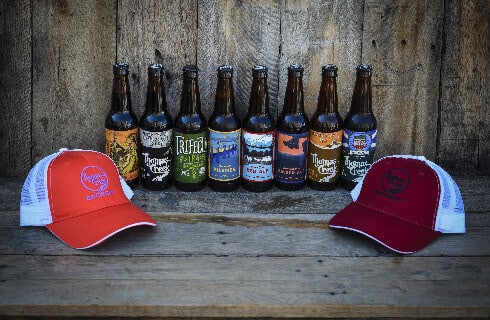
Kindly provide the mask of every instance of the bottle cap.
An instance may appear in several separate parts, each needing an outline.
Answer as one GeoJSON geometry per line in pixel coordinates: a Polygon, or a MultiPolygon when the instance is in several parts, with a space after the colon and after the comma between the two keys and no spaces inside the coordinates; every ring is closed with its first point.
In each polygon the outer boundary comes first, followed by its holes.
{"type": "Polygon", "coordinates": [[[113,71],[114,75],[128,75],[129,71],[129,65],[126,63],[123,62],[119,62],[113,65],[113,71]]]}
{"type": "Polygon", "coordinates": [[[218,73],[218,78],[232,78],[233,71],[233,67],[228,65],[222,65],[217,68],[218,73]]]}
{"type": "Polygon", "coordinates": [[[326,64],[322,66],[322,75],[328,77],[337,77],[337,71],[338,69],[336,65],[334,64],[326,64]]]}
{"type": "Polygon", "coordinates": [[[266,67],[262,65],[255,65],[252,69],[252,73],[254,78],[267,78],[267,73],[268,71],[266,67]]]}
{"type": "Polygon", "coordinates": [[[198,68],[196,65],[185,65],[182,70],[184,75],[184,77],[191,78],[197,78],[199,69],[198,68]]]}
{"type": "Polygon", "coordinates": [[[363,77],[370,77],[372,72],[372,69],[370,65],[366,64],[359,64],[356,69],[359,75],[363,77]]]}
{"type": "Polygon", "coordinates": [[[303,75],[304,68],[299,64],[291,64],[288,68],[288,75],[294,77],[302,77],[303,75]]]}
{"type": "Polygon", "coordinates": [[[152,64],[148,66],[148,76],[151,77],[161,77],[163,73],[163,66],[160,64],[152,64]]]}

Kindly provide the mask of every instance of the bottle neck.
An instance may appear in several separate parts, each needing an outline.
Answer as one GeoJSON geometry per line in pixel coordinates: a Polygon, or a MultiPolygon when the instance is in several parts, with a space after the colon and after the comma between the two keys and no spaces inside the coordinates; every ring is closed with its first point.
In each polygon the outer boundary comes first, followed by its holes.
{"type": "Polygon", "coordinates": [[[233,86],[231,78],[219,78],[218,81],[215,99],[214,114],[230,114],[235,112],[234,101],[234,97],[233,86]]]}
{"type": "Polygon", "coordinates": [[[146,109],[147,113],[160,113],[166,111],[166,98],[163,84],[160,77],[150,77],[148,80],[147,92],[146,109]]]}
{"type": "Polygon", "coordinates": [[[304,102],[303,83],[301,77],[289,77],[285,95],[285,100],[284,113],[304,113],[304,102]]]}
{"type": "Polygon", "coordinates": [[[338,112],[338,105],[337,86],[335,77],[323,77],[318,98],[317,109],[318,113],[334,113],[338,112]]]}
{"type": "Polygon", "coordinates": [[[182,114],[197,114],[200,112],[201,106],[200,96],[198,82],[197,78],[184,78],[183,83],[183,88],[181,96],[181,101],[180,105],[182,114]]]}
{"type": "Polygon", "coordinates": [[[269,104],[268,93],[267,80],[264,78],[258,79],[260,78],[254,78],[252,84],[251,93],[249,103],[249,114],[265,114],[269,113],[269,104]]]}
{"type": "Polygon", "coordinates": [[[111,108],[113,112],[123,112],[130,111],[132,107],[131,104],[130,92],[129,83],[127,75],[115,75],[114,77],[112,91],[111,108]]]}
{"type": "Polygon", "coordinates": [[[355,113],[372,113],[372,102],[371,81],[371,77],[364,77],[357,74],[356,82],[352,99],[350,112],[355,113]]]}

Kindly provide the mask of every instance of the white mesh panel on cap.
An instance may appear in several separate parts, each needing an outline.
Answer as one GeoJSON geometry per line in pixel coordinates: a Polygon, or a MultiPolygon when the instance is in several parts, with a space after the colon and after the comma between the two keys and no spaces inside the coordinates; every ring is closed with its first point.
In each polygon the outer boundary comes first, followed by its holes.
{"type": "Polygon", "coordinates": [[[41,159],[30,171],[25,181],[21,192],[20,211],[20,226],[43,226],[52,223],[52,218],[49,203],[47,185],[47,172],[49,165],[53,159],[65,150],[63,149],[58,152],[41,159]]]}
{"type": "Polygon", "coordinates": [[[441,185],[441,194],[435,225],[435,230],[445,233],[465,233],[465,217],[464,206],[460,191],[456,183],[446,171],[436,164],[430,161],[426,160],[429,166],[438,174],[441,185]]]}
{"type": "Polygon", "coordinates": [[[128,199],[132,199],[132,198],[134,195],[134,191],[129,187],[124,179],[120,176],[119,177],[123,191],[125,195],[128,199]]]}

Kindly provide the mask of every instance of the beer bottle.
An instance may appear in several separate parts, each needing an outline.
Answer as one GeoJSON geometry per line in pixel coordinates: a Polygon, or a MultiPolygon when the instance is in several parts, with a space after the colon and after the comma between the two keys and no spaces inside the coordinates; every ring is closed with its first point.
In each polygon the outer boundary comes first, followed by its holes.
{"type": "Polygon", "coordinates": [[[218,80],[213,113],[208,122],[209,134],[209,151],[208,184],[212,190],[225,192],[234,190],[239,186],[240,178],[240,146],[241,126],[240,121],[235,113],[235,105],[232,78],[233,74],[233,67],[224,65],[218,68],[217,72],[218,80]]]}
{"type": "Polygon", "coordinates": [[[174,122],[174,133],[173,137],[174,155],[174,185],[179,189],[185,191],[195,191],[203,189],[206,184],[207,146],[206,134],[207,130],[207,124],[204,116],[201,111],[201,104],[198,81],[198,68],[194,65],[186,65],[183,69],[183,86],[180,103],[180,110],[174,122]]]}
{"type": "Polygon", "coordinates": [[[107,115],[105,121],[105,152],[115,163],[121,175],[130,187],[134,188],[137,185],[139,173],[138,144],[138,120],[132,109],[132,105],[128,78],[129,70],[128,64],[124,63],[117,63],[113,65],[113,72],[114,76],[112,89],[111,106],[110,111],[107,115]]]}
{"type": "Polygon", "coordinates": [[[337,68],[333,63],[322,66],[322,80],[317,103],[317,108],[310,122],[308,154],[308,176],[307,181],[309,187],[319,190],[334,190],[340,174],[340,168],[342,137],[342,130],[343,122],[338,111],[337,82],[336,84],[337,68]]]}
{"type": "Polygon", "coordinates": [[[167,105],[163,80],[163,68],[161,64],[153,64],[148,67],[148,83],[145,107],[145,111],[140,120],[140,146],[141,150],[140,169],[141,186],[151,190],[163,190],[170,186],[172,179],[172,132],[173,122],[167,111],[167,105]]]}
{"type": "Polygon", "coordinates": [[[351,190],[364,175],[370,167],[373,161],[376,144],[377,124],[376,119],[372,111],[371,75],[372,69],[370,65],[362,64],[357,67],[356,80],[352,98],[351,107],[344,121],[344,127],[342,147],[342,159],[340,183],[345,189],[351,190]]]}
{"type": "Polygon", "coordinates": [[[277,187],[284,190],[298,190],[302,188],[306,185],[306,176],[308,136],[309,121],[304,111],[304,98],[302,77],[304,68],[298,64],[293,64],[288,67],[288,80],[285,95],[284,108],[276,123],[276,135],[277,139],[276,160],[275,172],[274,176],[277,187]]]}
{"type": "Polygon", "coordinates": [[[273,183],[274,140],[275,132],[275,123],[273,118],[269,112],[269,105],[267,79],[267,67],[258,65],[253,67],[252,72],[253,78],[250,96],[248,114],[242,124],[242,176],[241,183],[243,188],[249,191],[258,192],[266,191],[272,187],[273,183]]]}

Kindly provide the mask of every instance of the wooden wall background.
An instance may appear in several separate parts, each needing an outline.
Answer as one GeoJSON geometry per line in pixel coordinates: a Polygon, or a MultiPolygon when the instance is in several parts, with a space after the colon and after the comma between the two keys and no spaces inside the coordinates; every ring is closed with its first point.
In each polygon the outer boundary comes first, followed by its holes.
{"type": "Polygon", "coordinates": [[[217,66],[226,63],[235,67],[235,88],[237,111],[242,118],[246,113],[253,64],[262,63],[269,68],[270,107],[276,115],[281,111],[286,83],[286,68],[291,63],[301,63],[305,68],[304,81],[308,116],[313,113],[320,84],[321,64],[334,63],[339,67],[338,86],[340,112],[344,117],[349,108],[357,63],[370,63],[373,68],[373,108],[379,123],[377,157],[394,154],[418,154],[435,161],[454,174],[489,173],[490,155],[490,80],[490,0],[407,0],[403,1],[375,0],[262,1],[150,0],[0,0],[0,115],[0,176],[24,177],[35,162],[63,147],[104,150],[104,118],[109,109],[112,77],[112,63],[123,60],[130,64],[133,105],[137,114],[142,115],[147,80],[146,65],[155,62],[163,63],[166,71],[166,92],[170,112],[175,116],[179,107],[182,66],[196,62],[200,70],[200,88],[204,113],[209,117],[213,106],[217,66]]]}

